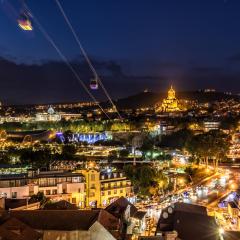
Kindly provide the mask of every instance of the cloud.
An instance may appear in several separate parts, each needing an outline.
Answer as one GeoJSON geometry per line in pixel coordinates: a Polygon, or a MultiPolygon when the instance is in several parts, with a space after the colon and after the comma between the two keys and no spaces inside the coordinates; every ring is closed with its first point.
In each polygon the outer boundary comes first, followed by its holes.
{"type": "MultiPolygon", "coordinates": [[[[200,88],[206,88],[210,87],[225,91],[239,91],[239,84],[240,74],[237,70],[233,71],[219,67],[203,66],[199,66],[192,68],[188,68],[179,64],[162,63],[159,71],[153,71],[152,74],[129,74],[123,66],[116,61],[98,60],[94,59],[93,62],[99,73],[106,88],[109,92],[113,99],[125,97],[140,92],[147,88],[152,91],[157,92],[165,92],[171,84],[178,90],[194,90],[200,88]],[[177,67],[179,69],[174,71],[177,67]]],[[[0,60],[0,100],[5,104],[18,104],[41,103],[88,101],[90,99],[78,81],[64,63],[59,61],[45,61],[29,64],[25,64],[1,57],[0,60]]],[[[73,60],[72,64],[74,68],[78,73],[83,82],[89,87],[90,80],[93,76],[85,62],[73,60]]],[[[98,91],[91,91],[99,101],[107,99],[100,88],[98,91]]]]}
{"type": "MultiPolygon", "coordinates": [[[[81,85],[64,63],[59,61],[46,61],[36,64],[25,64],[1,57],[0,60],[0,94],[1,98],[0,100],[8,104],[46,103],[49,102],[70,102],[75,101],[90,100],[88,95],[86,94],[81,85]]],[[[123,72],[120,65],[113,61],[93,61],[100,75],[107,76],[106,87],[110,84],[114,84],[112,80],[117,76],[120,77],[124,76],[123,72]]],[[[88,86],[90,81],[93,76],[85,62],[77,61],[73,61],[72,65],[77,72],[84,83],[88,86]]],[[[101,91],[97,91],[93,93],[99,99],[104,99],[103,92],[101,91]]],[[[105,84],[105,79],[102,80],[105,84]]]]}

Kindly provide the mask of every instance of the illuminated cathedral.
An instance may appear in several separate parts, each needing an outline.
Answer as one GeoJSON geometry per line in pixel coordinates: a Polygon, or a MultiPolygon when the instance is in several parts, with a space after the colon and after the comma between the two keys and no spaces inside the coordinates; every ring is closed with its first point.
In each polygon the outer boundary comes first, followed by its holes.
{"type": "Polygon", "coordinates": [[[166,99],[163,99],[162,103],[161,105],[157,107],[157,111],[168,112],[173,112],[180,111],[179,104],[179,102],[175,95],[175,91],[172,86],[171,87],[168,92],[168,95],[166,99]]]}

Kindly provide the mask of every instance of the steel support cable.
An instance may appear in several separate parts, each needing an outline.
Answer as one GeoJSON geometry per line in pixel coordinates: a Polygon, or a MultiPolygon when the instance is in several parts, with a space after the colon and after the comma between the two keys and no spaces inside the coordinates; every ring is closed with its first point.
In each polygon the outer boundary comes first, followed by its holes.
{"type": "Polygon", "coordinates": [[[80,78],[78,74],[65,56],[61,51],[47,32],[43,27],[38,20],[33,14],[30,8],[25,3],[24,5],[27,11],[29,12],[36,23],[38,27],[41,32],[50,43],[57,52],[62,59],[69,68],[73,74],[80,83],[84,89],[88,94],[90,97],[97,105],[109,120],[111,120],[111,119],[101,106],[96,99],[88,89],[86,85],[84,83],[80,78]]]}
{"type": "Polygon", "coordinates": [[[89,66],[95,77],[98,81],[108,99],[112,105],[114,109],[117,113],[120,119],[122,120],[122,116],[120,114],[111,98],[103,84],[100,78],[97,73],[97,72],[87,54],[83,47],[83,46],[80,41],[78,36],[77,36],[76,32],[73,27],[62,6],[58,0],[55,0],[56,3],[65,20],[73,35],[80,49],[80,50],[89,66]]]}

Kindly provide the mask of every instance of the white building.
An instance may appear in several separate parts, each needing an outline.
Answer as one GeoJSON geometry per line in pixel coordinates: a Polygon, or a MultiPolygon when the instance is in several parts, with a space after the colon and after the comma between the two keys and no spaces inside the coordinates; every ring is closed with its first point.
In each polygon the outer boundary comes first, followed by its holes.
{"type": "Polygon", "coordinates": [[[218,130],[220,126],[220,121],[212,120],[207,120],[203,122],[204,127],[204,131],[207,132],[213,130],[218,130]]]}
{"type": "Polygon", "coordinates": [[[31,174],[1,175],[0,182],[0,196],[3,196],[7,198],[15,198],[20,199],[29,198],[33,195],[39,192],[43,192],[45,196],[55,201],[64,200],[68,201],[80,207],[85,207],[85,179],[82,174],[77,173],[53,171],[51,172],[43,172],[31,174]]]}
{"type": "Polygon", "coordinates": [[[36,116],[35,121],[60,121],[61,119],[61,114],[55,112],[52,106],[50,106],[47,112],[46,114],[46,112],[42,113],[37,113],[36,116]]]}

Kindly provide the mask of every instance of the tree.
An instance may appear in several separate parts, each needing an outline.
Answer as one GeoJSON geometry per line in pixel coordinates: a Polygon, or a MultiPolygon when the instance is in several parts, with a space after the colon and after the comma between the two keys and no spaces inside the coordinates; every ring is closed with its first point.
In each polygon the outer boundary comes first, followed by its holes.
{"type": "Polygon", "coordinates": [[[22,149],[18,150],[18,154],[20,155],[20,160],[21,164],[26,165],[31,165],[31,167],[35,169],[42,168],[44,167],[48,169],[50,164],[53,159],[53,156],[48,148],[45,148],[40,150],[34,151],[33,148],[24,148],[26,149],[22,149]]]}
{"type": "Polygon", "coordinates": [[[148,153],[149,154],[150,152],[150,158],[152,158],[152,155],[154,147],[155,147],[154,140],[152,137],[148,136],[146,136],[143,141],[142,146],[141,145],[140,149],[142,152],[145,159],[148,153]]]}
{"type": "Polygon", "coordinates": [[[70,160],[72,160],[74,157],[77,151],[77,149],[75,145],[71,144],[67,144],[63,145],[62,151],[62,155],[63,159],[70,160]]]}
{"type": "Polygon", "coordinates": [[[219,131],[209,131],[209,132],[202,134],[197,135],[188,140],[185,145],[186,149],[190,152],[195,160],[197,159],[199,163],[205,163],[207,166],[210,158],[213,162],[214,167],[217,168],[219,160],[225,158],[227,152],[229,147],[229,142],[226,135],[219,131]]]}
{"type": "Polygon", "coordinates": [[[121,158],[125,158],[128,157],[129,153],[130,152],[126,149],[123,149],[119,151],[119,155],[121,158]]]}
{"type": "Polygon", "coordinates": [[[108,160],[109,164],[110,163],[115,159],[117,158],[117,152],[118,151],[114,150],[110,152],[109,151],[108,160]]]}
{"type": "Polygon", "coordinates": [[[183,129],[176,132],[174,132],[170,135],[163,136],[161,142],[159,144],[160,147],[167,147],[177,149],[183,149],[185,145],[185,142],[192,138],[192,132],[190,130],[186,129],[183,129]]]}
{"type": "Polygon", "coordinates": [[[220,129],[221,128],[222,129],[231,130],[229,131],[237,129],[239,120],[239,118],[235,117],[230,117],[232,116],[225,118],[221,121],[220,129]]]}
{"type": "Polygon", "coordinates": [[[41,202],[40,203],[41,207],[42,206],[47,203],[48,200],[45,196],[43,192],[39,192],[36,194],[32,195],[28,202],[29,203],[41,202]]]}
{"type": "Polygon", "coordinates": [[[164,174],[163,176],[162,172],[156,169],[149,165],[143,165],[135,167],[131,165],[125,165],[124,167],[124,171],[126,175],[131,181],[133,184],[135,193],[142,196],[148,196],[157,195],[161,192],[168,187],[169,181],[168,183],[168,179],[164,174]]]}

